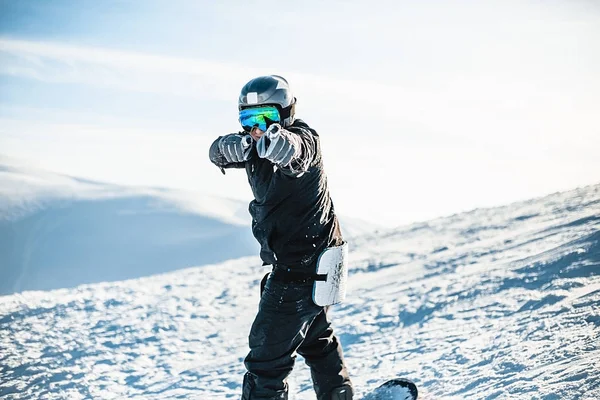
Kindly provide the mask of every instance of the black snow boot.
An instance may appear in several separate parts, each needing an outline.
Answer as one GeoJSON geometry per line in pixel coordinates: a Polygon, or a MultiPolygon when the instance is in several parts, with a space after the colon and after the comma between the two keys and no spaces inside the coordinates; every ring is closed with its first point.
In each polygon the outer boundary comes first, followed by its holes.
{"type": "Polygon", "coordinates": [[[331,394],[330,400],[353,400],[353,390],[351,386],[349,385],[345,385],[334,389],[331,394]]]}

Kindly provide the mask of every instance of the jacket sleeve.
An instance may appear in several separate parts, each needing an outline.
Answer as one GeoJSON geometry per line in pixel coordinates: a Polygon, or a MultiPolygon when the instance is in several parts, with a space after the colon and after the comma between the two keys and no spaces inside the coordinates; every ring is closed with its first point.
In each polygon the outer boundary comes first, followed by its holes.
{"type": "Polygon", "coordinates": [[[285,167],[280,168],[285,175],[295,177],[299,177],[309,170],[312,165],[320,159],[320,148],[318,138],[318,136],[314,135],[310,130],[298,127],[295,127],[291,129],[282,129],[282,133],[290,142],[294,148],[294,154],[289,164],[285,167]]]}
{"type": "Polygon", "coordinates": [[[245,168],[245,163],[243,162],[235,163],[237,162],[228,162],[224,156],[219,149],[218,145],[220,140],[224,136],[220,136],[211,144],[209,151],[209,157],[212,163],[219,167],[223,173],[225,173],[224,169],[233,168],[245,168]]]}

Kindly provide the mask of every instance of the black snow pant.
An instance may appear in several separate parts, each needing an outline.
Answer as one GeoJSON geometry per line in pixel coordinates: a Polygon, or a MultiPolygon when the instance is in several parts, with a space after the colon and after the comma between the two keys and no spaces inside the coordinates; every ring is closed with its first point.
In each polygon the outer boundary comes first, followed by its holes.
{"type": "Polygon", "coordinates": [[[277,399],[288,399],[287,378],[292,371],[297,353],[304,357],[305,361],[310,368],[314,388],[318,400],[330,400],[332,389],[346,385],[351,391],[351,383],[344,363],[341,345],[333,332],[328,315],[328,308],[315,305],[312,299],[313,281],[289,281],[283,273],[275,268],[266,281],[259,305],[259,310],[251,329],[249,336],[250,351],[245,360],[245,365],[248,371],[244,376],[242,400],[277,399]]]}

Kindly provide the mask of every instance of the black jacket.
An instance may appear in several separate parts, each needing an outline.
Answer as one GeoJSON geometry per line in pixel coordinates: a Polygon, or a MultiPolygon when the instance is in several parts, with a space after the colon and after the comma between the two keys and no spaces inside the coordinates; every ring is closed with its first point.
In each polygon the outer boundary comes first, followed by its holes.
{"type": "Polygon", "coordinates": [[[339,225],[330,196],[322,159],[318,133],[300,119],[285,129],[300,138],[302,150],[297,159],[293,160],[289,168],[278,168],[269,161],[258,157],[255,144],[249,161],[240,163],[228,163],[218,149],[219,138],[212,144],[209,155],[212,162],[220,168],[245,168],[255,199],[249,204],[249,211],[253,219],[252,230],[255,237],[261,245],[261,257],[265,264],[270,264],[300,272],[313,272],[318,256],[326,247],[343,243],[339,225]],[[305,171],[299,170],[303,167],[305,171]]]}

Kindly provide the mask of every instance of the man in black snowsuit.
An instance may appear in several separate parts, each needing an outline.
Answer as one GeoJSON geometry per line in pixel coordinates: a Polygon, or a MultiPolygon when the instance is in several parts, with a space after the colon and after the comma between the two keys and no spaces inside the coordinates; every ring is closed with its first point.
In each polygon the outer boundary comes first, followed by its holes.
{"type": "Polygon", "coordinates": [[[245,168],[254,197],[249,207],[252,218],[252,231],[261,246],[260,255],[265,265],[272,265],[272,271],[263,278],[259,309],[249,335],[250,351],[245,360],[247,371],[243,383],[242,400],[275,399],[288,399],[287,378],[292,371],[297,353],[303,356],[311,371],[315,391],[319,400],[351,400],[353,395],[352,387],[344,362],[341,346],[332,329],[327,306],[318,306],[312,299],[316,268],[319,257],[325,249],[344,244],[339,225],[330,196],[322,160],[318,133],[301,120],[294,118],[295,100],[286,80],[279,76],[272,75],[254,78],[242,88],[239,100],[240,121],[245,131],[218,137],[210,148],[209,155],[212,162],[223,170],[229,168],[245,168]]]}

